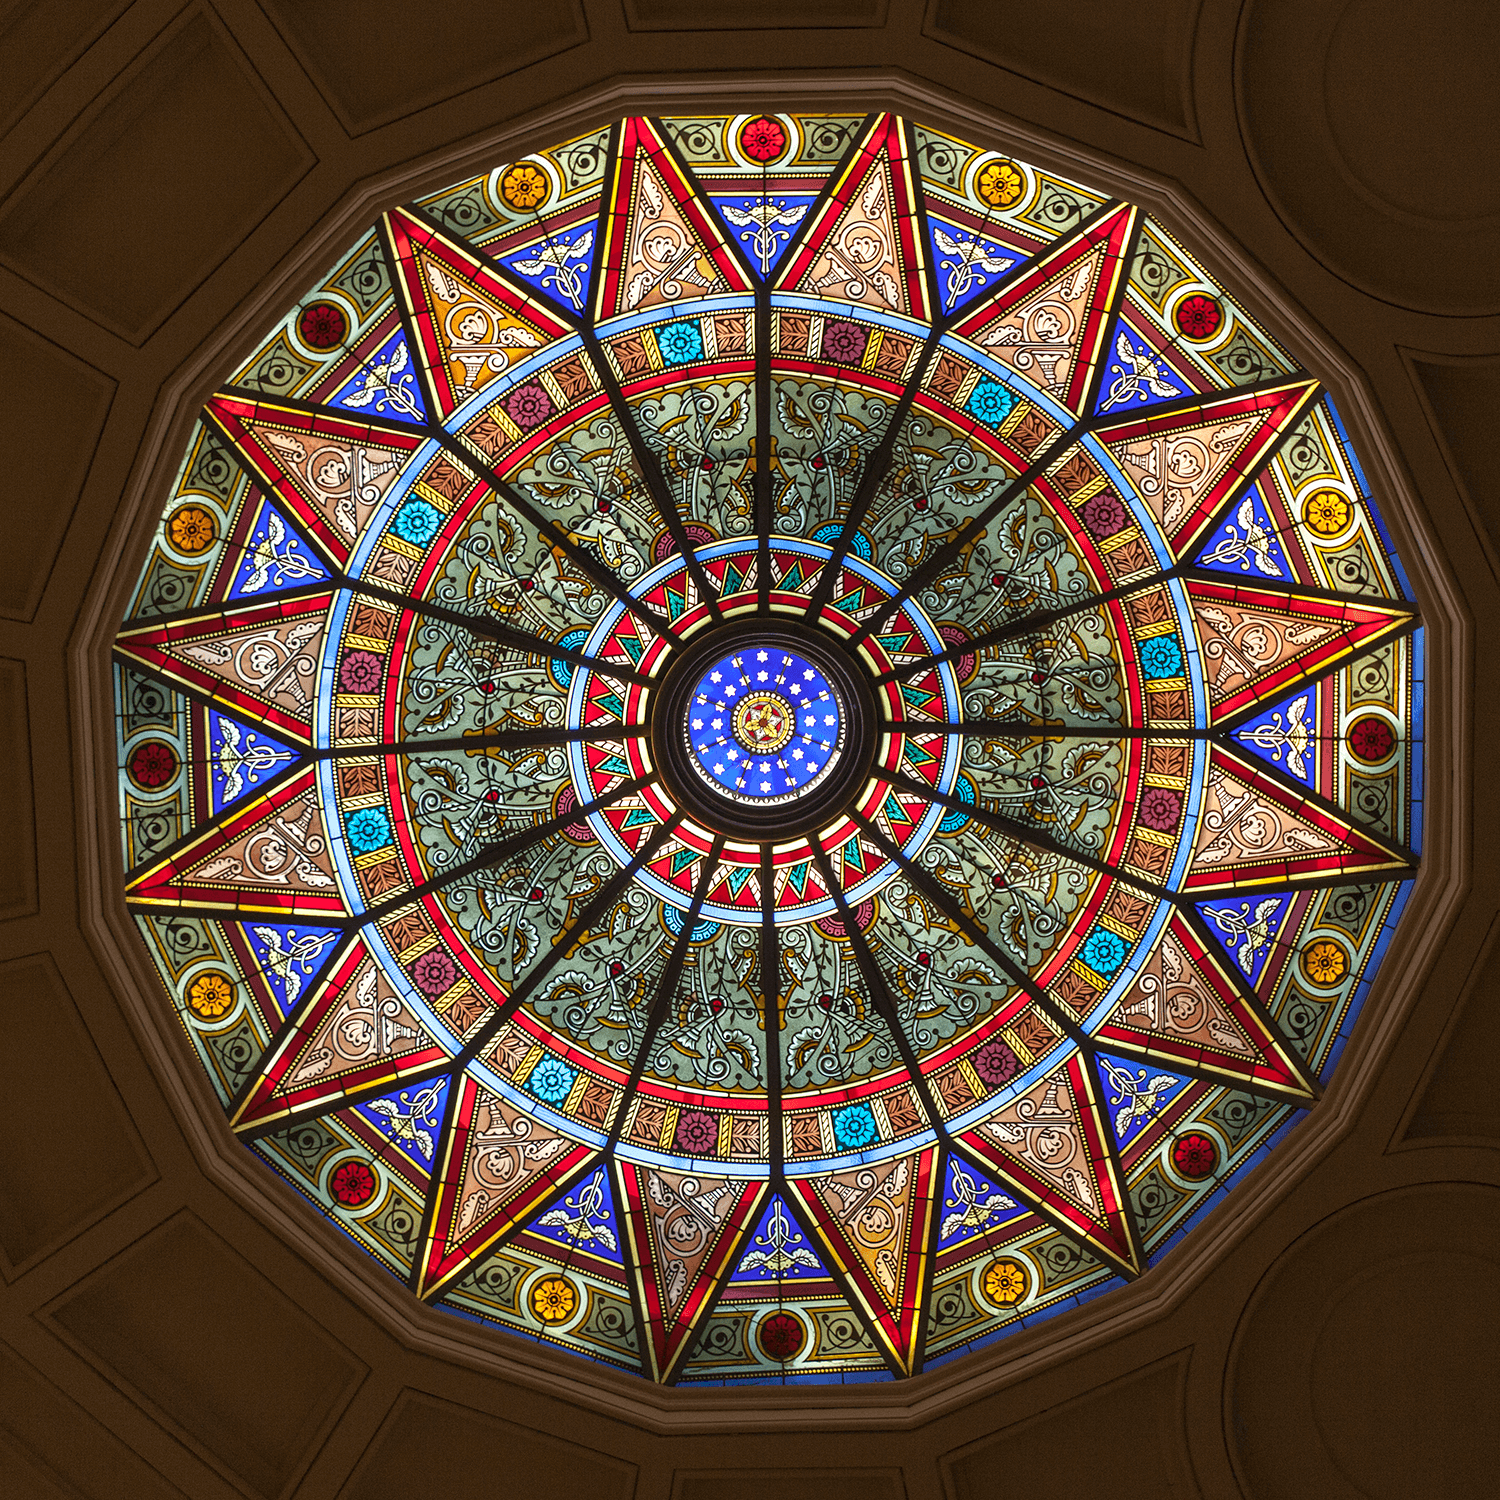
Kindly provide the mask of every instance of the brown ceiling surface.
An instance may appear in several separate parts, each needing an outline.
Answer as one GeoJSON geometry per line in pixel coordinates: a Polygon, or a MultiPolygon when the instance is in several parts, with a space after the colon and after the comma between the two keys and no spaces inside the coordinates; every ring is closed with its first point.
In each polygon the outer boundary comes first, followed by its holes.
{"type": "Polygon", "coordinates": [[[912,0],[563,0],[548,6],[204,0],[32,0],[0,14],[0,359],[7,474],[0,582],[0,1070],[9,1128],[0,1167],[0,1493],[8,1497],[368,1497],[415,1494],[654,1497],[1101,1495],[1128,1487],[1168,1496],[1490,1495],[1500,1281],[1494,1072],[1500,1011],[1497,735],[1500,699],[1461,652],[1500,629],[1500,496],[1487,447],[1500,421],[1500,329],[1495,230],[1494,13],[1490,7],[1171,0],[1074,8],[912,0]],[[1179,186],[1357,370],[1385,465],[1417,495],[1407,552],[1434,545],[1430,575],[1452,577],[1459,689],[1430,698],[1451,749],[1453,827],[1429,830],[1429,851],[1481,851],[1425,975],[1356,1040],[1328,1108],[1347,1125],[1186,1281],[1163,1266],[1155,1313],[1100,1324],[1098,1308],[1048,1323],[1044,1346],[929,1400],[924,1387],[759,1405],[746,1422],[722,1398],[637,1405],[623,1383],[585,1391],[572,1365],[493,1338],[467,1356],[378,1308],[378,1286],[270,1184],[252,1194],[229,1167],[231,1144],[187,1123],[195,1102],[174,1059],[134,1017],[128,967],[100,936],[98,826],[90,695],[99,678],[97,605],[122,558],[131,572],[144,541],[133,502],[184,432],[172,415],[227,366],[224,328],[244,342],[345,231],[329,215],[372,216],[365,184],[449,180],[464,144],[510,132],[538,144],[561,102],[613,94],[770,102],[781,78],[805,99],[907,100],[935,89],[1047,140],[1179,186]]]}

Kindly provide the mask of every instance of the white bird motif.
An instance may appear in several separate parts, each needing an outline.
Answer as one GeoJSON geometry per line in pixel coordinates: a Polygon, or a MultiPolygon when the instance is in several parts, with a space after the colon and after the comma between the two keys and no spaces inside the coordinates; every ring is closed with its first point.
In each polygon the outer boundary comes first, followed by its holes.
{"type": "Polygon", "coordinates": [[[789,230],[797,225],[806,215],[809,205],[805,204],[787,208],[763,197],[755,207],[739,208],[727,203],[720,207],[726,221],[747,231],[739,238],[748,243],[757,257],[762,275],[767,275],[776,252],[777,241],[789,242],[789,230]]]}
{"type": "Polygon", "coordinates": [[[337,940],[337,931],[324,934],[305,933],[299,938],[293,930],[289,935],[293,940],[289,947],[284,945],[280,934],[270,927],[256,925],[253,929],[264,948],[267,969],[281,979],[285,990],[285,1002],[288,1007],[298,998],[302,987],[303,975],[311,972],[310,965],[326,948],[337,940]]]}
{"type": "Polygon", "coordinates": [[[1111,1104],[1120,1105],[1114,1116],[1116,1135],[1122,1139],[1132,1123],[1138,1119],[1150,1119],[1180,1081],[1171,1074],[1158,1074],[1148,1080],[1145,1068],[1132,1072],[1101,1057],[1100,1062],[1112,1086],[1111,1104]]]}
{"type": "Polygon", "coordinates": [[[266,532],[258,539],[254,550],[250,553],[251,571],[240,587],[243,594],[257,593],[266,586],[274,571],[278,585],[290,579],[318,576],[318,569],[295,553],[295,537],[289,544],[284,522],[273,510],[266,513],[266,532]]]}
{"type": "Polygon", "coordinates": [[[405,412],[414,419],[421,420],[423,412],[408,384],[413,376],[401,373],[407,370],[410,356],[406,343],[402,339],[386,359],[375,358],[364,369],[364,384],[358,389],[339,398],[342,405],[359,410],[373,403],[375,411],[383,411],[387,405],[405,412]]]}
{"type": "Polygon", "coordinates": [[[1160,375],[1163,355],[1136,351],[1123,331],[1117,331],[1115,349],[1119,363],[1112,366],[1118,373],[1102,406],[1105,411],[1138,395],[1142,402],[1146,400],[1145,386],[1158,397],[1169,398],[1183,395],[1183,390],[1160,375]]]}
{"type": "Polygon", "coordinates": [[[1271,897],[1261,901],[1256,905],[1252,917],[1249,902],[1242,903],[1241,910],[1208,908],[1207,913],[1219,929],[1232,939],[1241,939],[1235,956],[1240,968],[1247,976],[1251,974],[1256,951],[1267,943],[1270,937],[1270,922],[1279,905],[1279,898],[1271,897]]]}
{"type": "Polygon", "coordinates": [[[976,237],[957,239],[935,224],[932,230],[934,240],[946,256],[954,258],[940,261],[940,268],[948,271],[945,306],[951,308],[976,282],[983,286],[989,276],[1002,273],[1015,264],[1015,258],[988,251],[976,237]]]}
{"type": "Polygon", "coordinates": [[[579,261],[590,252],[593,244],[593,229],[588,229],[571,243],[561,243],[549,240],[546,244],[536,247],[531,255],[517,258],[509,264],[526,276],[540,276],[543,289],[550,286],[567,299],[576,311],[582,309],[583,267],[568,263],[579,261]]]}
{"type": "Polygon", "coordinates": [[[1246,499],[1238,510],[1239,521],[1246,531],[1246,542],[1254,557],[1256,564],[1263,574],[1279,578],[1283,576],[1280,568],[1270,553],[1271,534],[1255,519],[1252,500],[1246,499]]]}

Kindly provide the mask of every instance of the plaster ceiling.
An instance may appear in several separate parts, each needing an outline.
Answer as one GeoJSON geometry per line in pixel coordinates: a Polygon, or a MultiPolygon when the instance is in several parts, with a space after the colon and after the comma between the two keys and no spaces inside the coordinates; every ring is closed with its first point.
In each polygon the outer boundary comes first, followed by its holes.
{"type": "Polygon", "coordinates": [[[79,1],[12,5],[0,21],[11,108],[0,136],[0,431],[14,456],[0,574],[0,1016],[10,1136],[0,1175],[0,1491],[21,1496],[382,1496],[414,1488],[678,1496],[804,1495],[982,1495],[1035,1483],[1055,1496],[1097,1494],[1124,1474],[1166,1495],[1410,1494],[1410,1474],[1370,1460],[1372,1436],[1419,1429],[1445,1458],[1441,1494],[1485,1494],[1491,1458],[1473,1436],[1489,1370],[1465,1342],[1498,1300],[1493,1222],[1500,1122],[1482,1070],[1500,1039],[1500,877],[1481,857],[1500,813],[1488,733],[1496,695],[1469,692],[1472,645],[1500,615],[1499,498],[1483,448],[1500,399],[1500,320],[1492,268],[1476,247],[1491,225],[1495,143],[1476,103],[1497,33],[1480,6],[1426,9],[1407,57],[1369,44],[1393,28],[1371,3],[1282,17],[1274,5],[1179,1],[1017,18],[970,0],[749,0],[701,19],[677,0],[592,0],[475,16],[460,3],[333,5],[79,1]],[[777,79],[866,103],[941,93],[1060,160],[1080,151],[1162,201],[1192,201],[1244,251],[1246,271],[1344,367],[1379,467],[1411,495],[1411,545],[1429,549],[1427,610],[1455,669],[1428,711],[1453,768],[1431,846],[1467,884],[1407,954],[1407,987],[1357,1039],[1331,1111],[1339,1123],[1258,1198],[1249,1229],[1109,1324],[1050,1323],[1048,1353],[894,1405],[835,1396],[744,1419],[710,1402],[611,1403],[530,1350],[505,1360],[467,1356],[380,1312],[378,1292],[268,1184],[257,1195],[225,1164],[232,1148],[185,1124],[195,1109],[172,1051],[138,1022],[131,973],[109,938],[98,863],[116,848],[89,788],[103,765],[89,730],[116,570],[131,577],[144,540],[135,503],[181,443],[186,412],[283,295],[377,204],[459,175],[466,154],[553,138],[569,108],[617,115],[620,98],[772,96],[777,79]],[[1371,1381],[1390,1300],[1402,1286],[1415,1289],[1397,1334],[1412,1363],[1371,1381]],[[1369,113],[1380,94],[1401,96],[1393,124],[1369,113]]]}

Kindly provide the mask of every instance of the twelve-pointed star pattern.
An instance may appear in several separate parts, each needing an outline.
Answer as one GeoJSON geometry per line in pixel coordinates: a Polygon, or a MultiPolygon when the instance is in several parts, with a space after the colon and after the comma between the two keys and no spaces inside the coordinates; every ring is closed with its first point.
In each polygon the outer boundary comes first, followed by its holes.
{"type": "Polygon", "coordinates": [[[203,407],[114,650],[126,898],[191,1046],[246,1144],[422,1299],[664,1383],[905,1377],[1145,1273],[1322,1094],[1402,910],[1421,844],[1422,626],[1333,400],[1159,222],[1080,183],[890,114],[627,119],[384,214],[203,407]],[[692,812],[652,748],[675,665],[720,631],[678,725],[705,793],[796,810],[842,757],[870,751],[870,772],[813,832],[746,835],[692,812]],[[813,656],[735,648],[735,632],[808,630],[866,684],[876,717],[852,743],[853,709],[813,656]]]}

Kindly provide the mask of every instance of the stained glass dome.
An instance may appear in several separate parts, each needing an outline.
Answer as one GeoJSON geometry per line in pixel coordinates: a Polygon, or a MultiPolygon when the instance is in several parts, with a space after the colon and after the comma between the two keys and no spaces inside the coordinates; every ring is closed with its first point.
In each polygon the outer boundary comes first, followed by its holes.
{"type": "Polygon", "coordinates": [[[1410,591],[1331,396],[1163,223],[1102,191],[902,118],[884,114],[630,118],[385,213],[210,398],[197,421],[114,650],[126,898],[172,1006],[238,1137],[405,1287],[391,1291],[664,1383],[843,1382],[909,1377],[1150,1273],[1317,1102],[1354,1025],[1415,875],[1421,831],[1422,630],[1410,591]]]}

